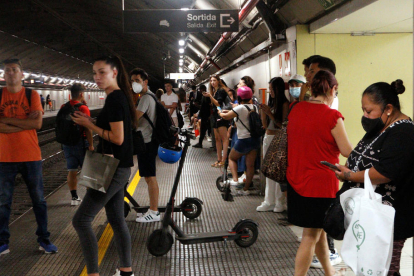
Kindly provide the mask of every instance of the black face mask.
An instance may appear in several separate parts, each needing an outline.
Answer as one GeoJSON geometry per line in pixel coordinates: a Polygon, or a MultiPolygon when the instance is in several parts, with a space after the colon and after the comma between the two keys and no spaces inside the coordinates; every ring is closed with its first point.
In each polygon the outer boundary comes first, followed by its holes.
{"type": "Polygon", "coordinates": [[[375,119],[371,119],[364,116],[362,116],[361,122],[362,126],[367,133],[370,134],[374,134],[378,133],[385,127],[385,123],[383,122],[381,117],[383,113],[382,112],[381,116],[375,119]]]}

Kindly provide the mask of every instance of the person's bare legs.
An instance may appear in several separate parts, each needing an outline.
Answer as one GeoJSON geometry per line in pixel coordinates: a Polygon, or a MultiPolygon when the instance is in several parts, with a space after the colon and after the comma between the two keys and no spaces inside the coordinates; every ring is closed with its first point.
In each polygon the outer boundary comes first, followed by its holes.
{"type": "Polygon", "coordinates": [[[228,152],[229,140],[227,136],[227,128],[225,127],[219,127],[218,130],[219,136],[221,140],[223,152],[221,161],[224,162],[227,158],[228,152]]]}
{"type": "Polygon", "coordinates": [[[158,207],[159,191],[158,183],[156,177],[145,177],[145,180],[148,186],[149,197],[150,201],[150,209],[153,211],[158,211],[158,207]]]}
{"type": "Polygon", "coordinates": [[[68,173],[67,180],[68,186],[70,191],[75,190],[77,190],[77,171],[69,171],[68,173]]]}
{"type": "Polygon", "coordinates": [[[251,185],[254,174],[255,159],[256,159],[257,154],[257,150],[253,150],[246,154],[246,179],[244,189],[245,191],[248,190],[250,185],[251,185]]]}
{"type": "Polygon", "coordinates": [[[221,162],[222,160],[222,151],[223,147],[220,135],[217,128],[214,128],[214,133],[216,145],[217,157],[217,161],[221,162]]]}
{"type": "Polygon", "coordinates": [[[315,253],[323,268],[325,272],[325,275],[334,275],[335,273],[335,268],[331,265],[330,260],[330,252],[329,247],[327,241],[327,237],[326,232],[322,230],[319,240],[316,244],[315,249],[315,253]]]}
{"type": "Polygon", "coordinates": [[[232,173],[233,181],[237,182],[238,180],[238,176],[237,171],[238,167],[237,164],[237,160],[239,159],[244,155],[238,152],[233,149],[232,149],[229,156],[229,166],[232,173]]]}
{"type": "Polygon", "coordinates": [[[302,235],[302,240],[296,255],[295,262],[295,276],[306,276],[310,266],[314,254],[316,251],[317,256],[321,263],[324,269],[326,276],[332,276],[335,274],[335,270],[330,263],[329,258],[329,249],[326,240],[326,235],[322,229],[316,228],[304,228],[302,235]]]}

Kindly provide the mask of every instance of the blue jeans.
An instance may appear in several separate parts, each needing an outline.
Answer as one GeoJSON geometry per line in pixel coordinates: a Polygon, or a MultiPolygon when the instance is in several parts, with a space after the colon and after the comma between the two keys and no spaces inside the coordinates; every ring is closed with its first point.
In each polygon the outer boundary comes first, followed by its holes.
{"type": "Polygon", "coordinates": [[[11,209],[12,199],[14,188],[15,179],[18,173],[21,173],[29,192],[32,202],[37,224],[38,226],[36,233],[38,237],[38,241],[43,240],[48,240],[50,235],[47,229],[47,205],[44,198],[42,172],[42,161],[34,161],[32,162],[0,162],[0,243],[9,243],[10,234],[9,229],[9,224],[11,209]]]}
{"type": "Polygon", "coordinates": [[[78,143],[77,145],[72,146],[62,145],[62,146],[67,163],[67,167],[68,171],[77,171],[80,166],[80,168],[82,167],[86,151],[88,149],[89,145],[88,141],[83,139],[81,139],[78,143]]]}

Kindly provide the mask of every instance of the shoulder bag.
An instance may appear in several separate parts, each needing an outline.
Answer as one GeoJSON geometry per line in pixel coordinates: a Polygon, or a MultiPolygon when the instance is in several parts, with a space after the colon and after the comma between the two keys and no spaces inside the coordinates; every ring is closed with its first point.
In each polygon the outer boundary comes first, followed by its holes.
{"type": "MultiPolygon", "coordinates": [[[[118,167],[120,160],[110,156],[104,154],[104,147],[102,144],[102,153],[98,153],[95,151],[91,151],[87,150],[85,156],[80,176],[79,177],[78,184],[82,185],[87,187],[101,192],[106,193],[110,185],[114,175],[118,167]]],[[[102,143],[104,143],[104,139],[102,137],[102,143]]],[[[109,143],[111,143],[110,140],[109,138],[109,143]]]]}

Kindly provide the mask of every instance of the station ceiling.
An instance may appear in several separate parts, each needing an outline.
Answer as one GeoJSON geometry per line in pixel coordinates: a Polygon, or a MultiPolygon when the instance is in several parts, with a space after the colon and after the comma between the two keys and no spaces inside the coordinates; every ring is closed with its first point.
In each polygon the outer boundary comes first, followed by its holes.
{"type": "MultiPolygon", "coordinates": [[[[208,52],[220,38],[221,33],[192,33],[190,37],[183,33],[150,33],[128,34],[123,33],[122,14],[122,0],[75,0],[67,1],[45,0],[1,0],[0,5],[0,60],[17,57],[21,59],[26,70],[36,73],[88,80],[92,80],[92,63],[94,59],[105,54],[116,54],[122,57],[128,70],[137,67],[145,68],[153,80],[163,81],[164,73],[177,72],[179,65],[178,40],[188,37],[185,55],[190,63],[201,64],[208,52]]],[[[281,24],[276,28],[282,34],[286,28],[293,25],[310,23],[345,3],[348,0],[261,0],[281,24]]],[[[214,59],[217,65],[223,68],[254,47],[269,39],[269,31],[255,8],[240,27],[239,33],[234,33],[231,40],[223,45],[214,59]]],[[[204,9],[240,9],[248,0],[125,0],[125,9],[179,9],[183,8],[204,9]]],[[[202,72],[206,74],[213,73],[216,68],[209,66],[202,72]]]]}

